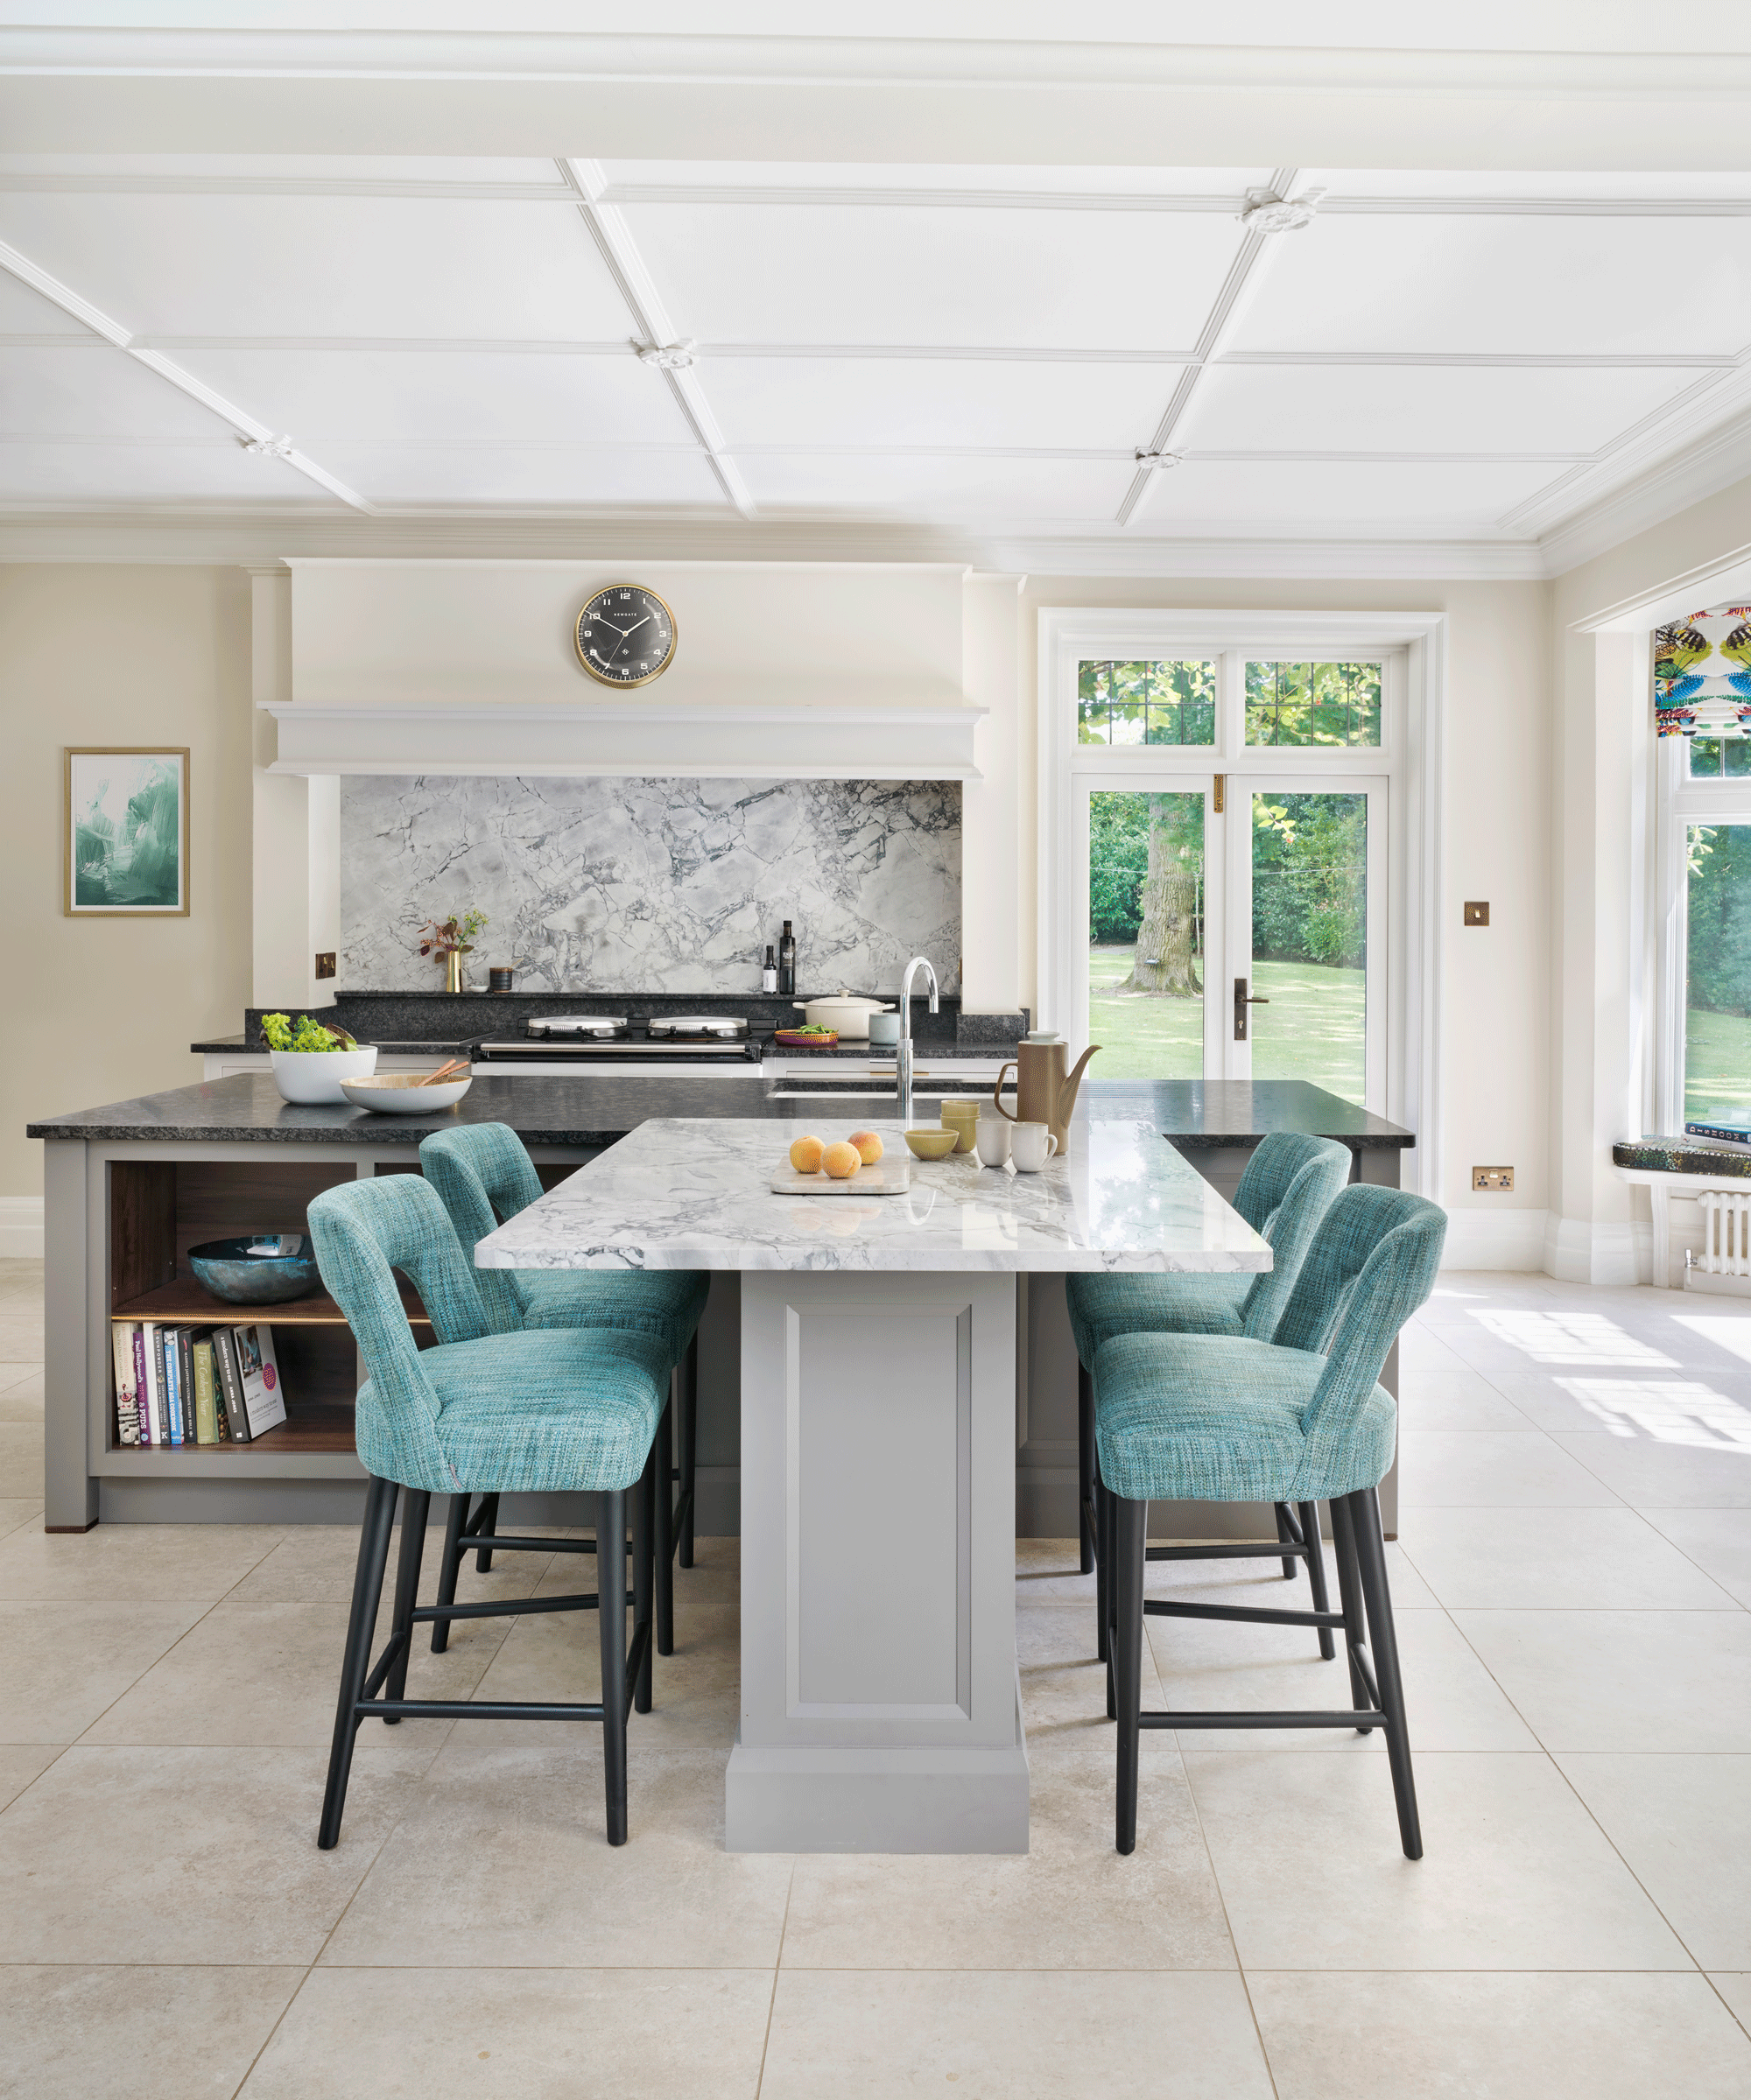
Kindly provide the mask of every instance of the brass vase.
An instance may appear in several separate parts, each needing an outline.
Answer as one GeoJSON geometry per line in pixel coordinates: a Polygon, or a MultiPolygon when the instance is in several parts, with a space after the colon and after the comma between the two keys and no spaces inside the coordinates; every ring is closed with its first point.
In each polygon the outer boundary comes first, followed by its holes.
{"type": "Polygon", "coordinates": [[[445,989],[448,994],[460,994],[464,989],[462,969],[462,950],[452,949],[445,952],[446,983],[445,989]]]}

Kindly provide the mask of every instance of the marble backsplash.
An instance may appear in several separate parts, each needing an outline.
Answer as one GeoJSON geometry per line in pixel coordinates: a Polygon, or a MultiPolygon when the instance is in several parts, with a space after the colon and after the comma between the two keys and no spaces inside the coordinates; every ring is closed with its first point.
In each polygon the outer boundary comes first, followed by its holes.
{"type": "Polygon", "coordinates": [[[418,953],[420,924],[475,906],[489,922],[468,962],[469,982],[483,985],[488,965],[516,961],[518,991],[757,992],[763,952],[790,917],[798,942],[798,991],[894,990],[909,956],[925,952],[937,965],[945,991],[958,989],[961,895],[961,790],[956,783],[346,776],[341,783],[341,984],[384,989],[431,989],[441,983],[440,969],[418,953]]]}

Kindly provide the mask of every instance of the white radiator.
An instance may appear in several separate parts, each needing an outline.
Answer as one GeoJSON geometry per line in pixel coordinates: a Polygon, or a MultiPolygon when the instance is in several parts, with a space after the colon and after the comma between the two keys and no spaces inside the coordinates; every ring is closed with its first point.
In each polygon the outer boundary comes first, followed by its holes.
{"type": "Polygon", "coordinates": [[[1703,1219],[1704,1240],[1702,1253],[1695,1258],[1695,1266],[1707,1274],[1751,1279],[1751,1191],[1703,1190],[1696,1197],[1703,1219]]]}

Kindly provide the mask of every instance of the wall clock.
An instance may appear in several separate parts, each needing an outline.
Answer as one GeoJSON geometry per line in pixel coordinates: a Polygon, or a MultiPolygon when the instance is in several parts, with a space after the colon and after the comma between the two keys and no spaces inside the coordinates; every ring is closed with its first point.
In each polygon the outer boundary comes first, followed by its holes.
{"type": "Polygon", "coordinates": [[[581,667],[599,682],[618,688],[634,688],[654,680],[670,666],[676,650],[677,629],[672,608],[654,592],[637,585],[615,585],[595,592],[580,611],[575,628],[575,647],[581,667]]]}

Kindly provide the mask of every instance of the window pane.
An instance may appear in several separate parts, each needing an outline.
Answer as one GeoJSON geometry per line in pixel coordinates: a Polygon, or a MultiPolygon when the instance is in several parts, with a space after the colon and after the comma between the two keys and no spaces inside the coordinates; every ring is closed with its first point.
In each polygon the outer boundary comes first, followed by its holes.
{"type": "Polygon", "coordinates": [[[1108,1078],[1198,1078],[1203,1077],[1204,872],[1204,795],[1200,792],[1096,792],[1090,795],[1089,835],[1090,1040],[1103,1046],[1090,1074],[1108,1078]]]}
{"type": "Polygon", "coordinates": [[[1734,778],[1751,776],[1751,738],[1702,738],[1684,739],[1688,751],[1690,776],[1694,779],[1734,778]]]}
{"type": "Polygon", "coordinates": [[[1751,825],[1723,825],[1689,826],[1689,856],[1684,1112],[1687,1120],[1742,1113],[1751,1107],[1751,825]]]}
{"type": "Polygon", "coordinates": [[[1361,794],[1293,794],[1266,792],[1252,795],[1252,994],[1269,1003],[1250,1007],[1251,1073],[1256,1078],[1307,1080],[1360,1106],[1366,1103],[1367,796],[1361,794]]]}
{"type": "Polygon", "coordinates": [[[1114,746],[1211,746],[1214,741],[1216,665],[1213,660],[1086,661],[1079,665],[1078,741],[1114,746]]]}
{"type": "Polygon", "coordinates": [[[1248,662],[1245,667],[1246,741],[1249,745],[1296,746],[1378,747],[1381,741],[1382,667],[1378,663],[1248,662]]]}

